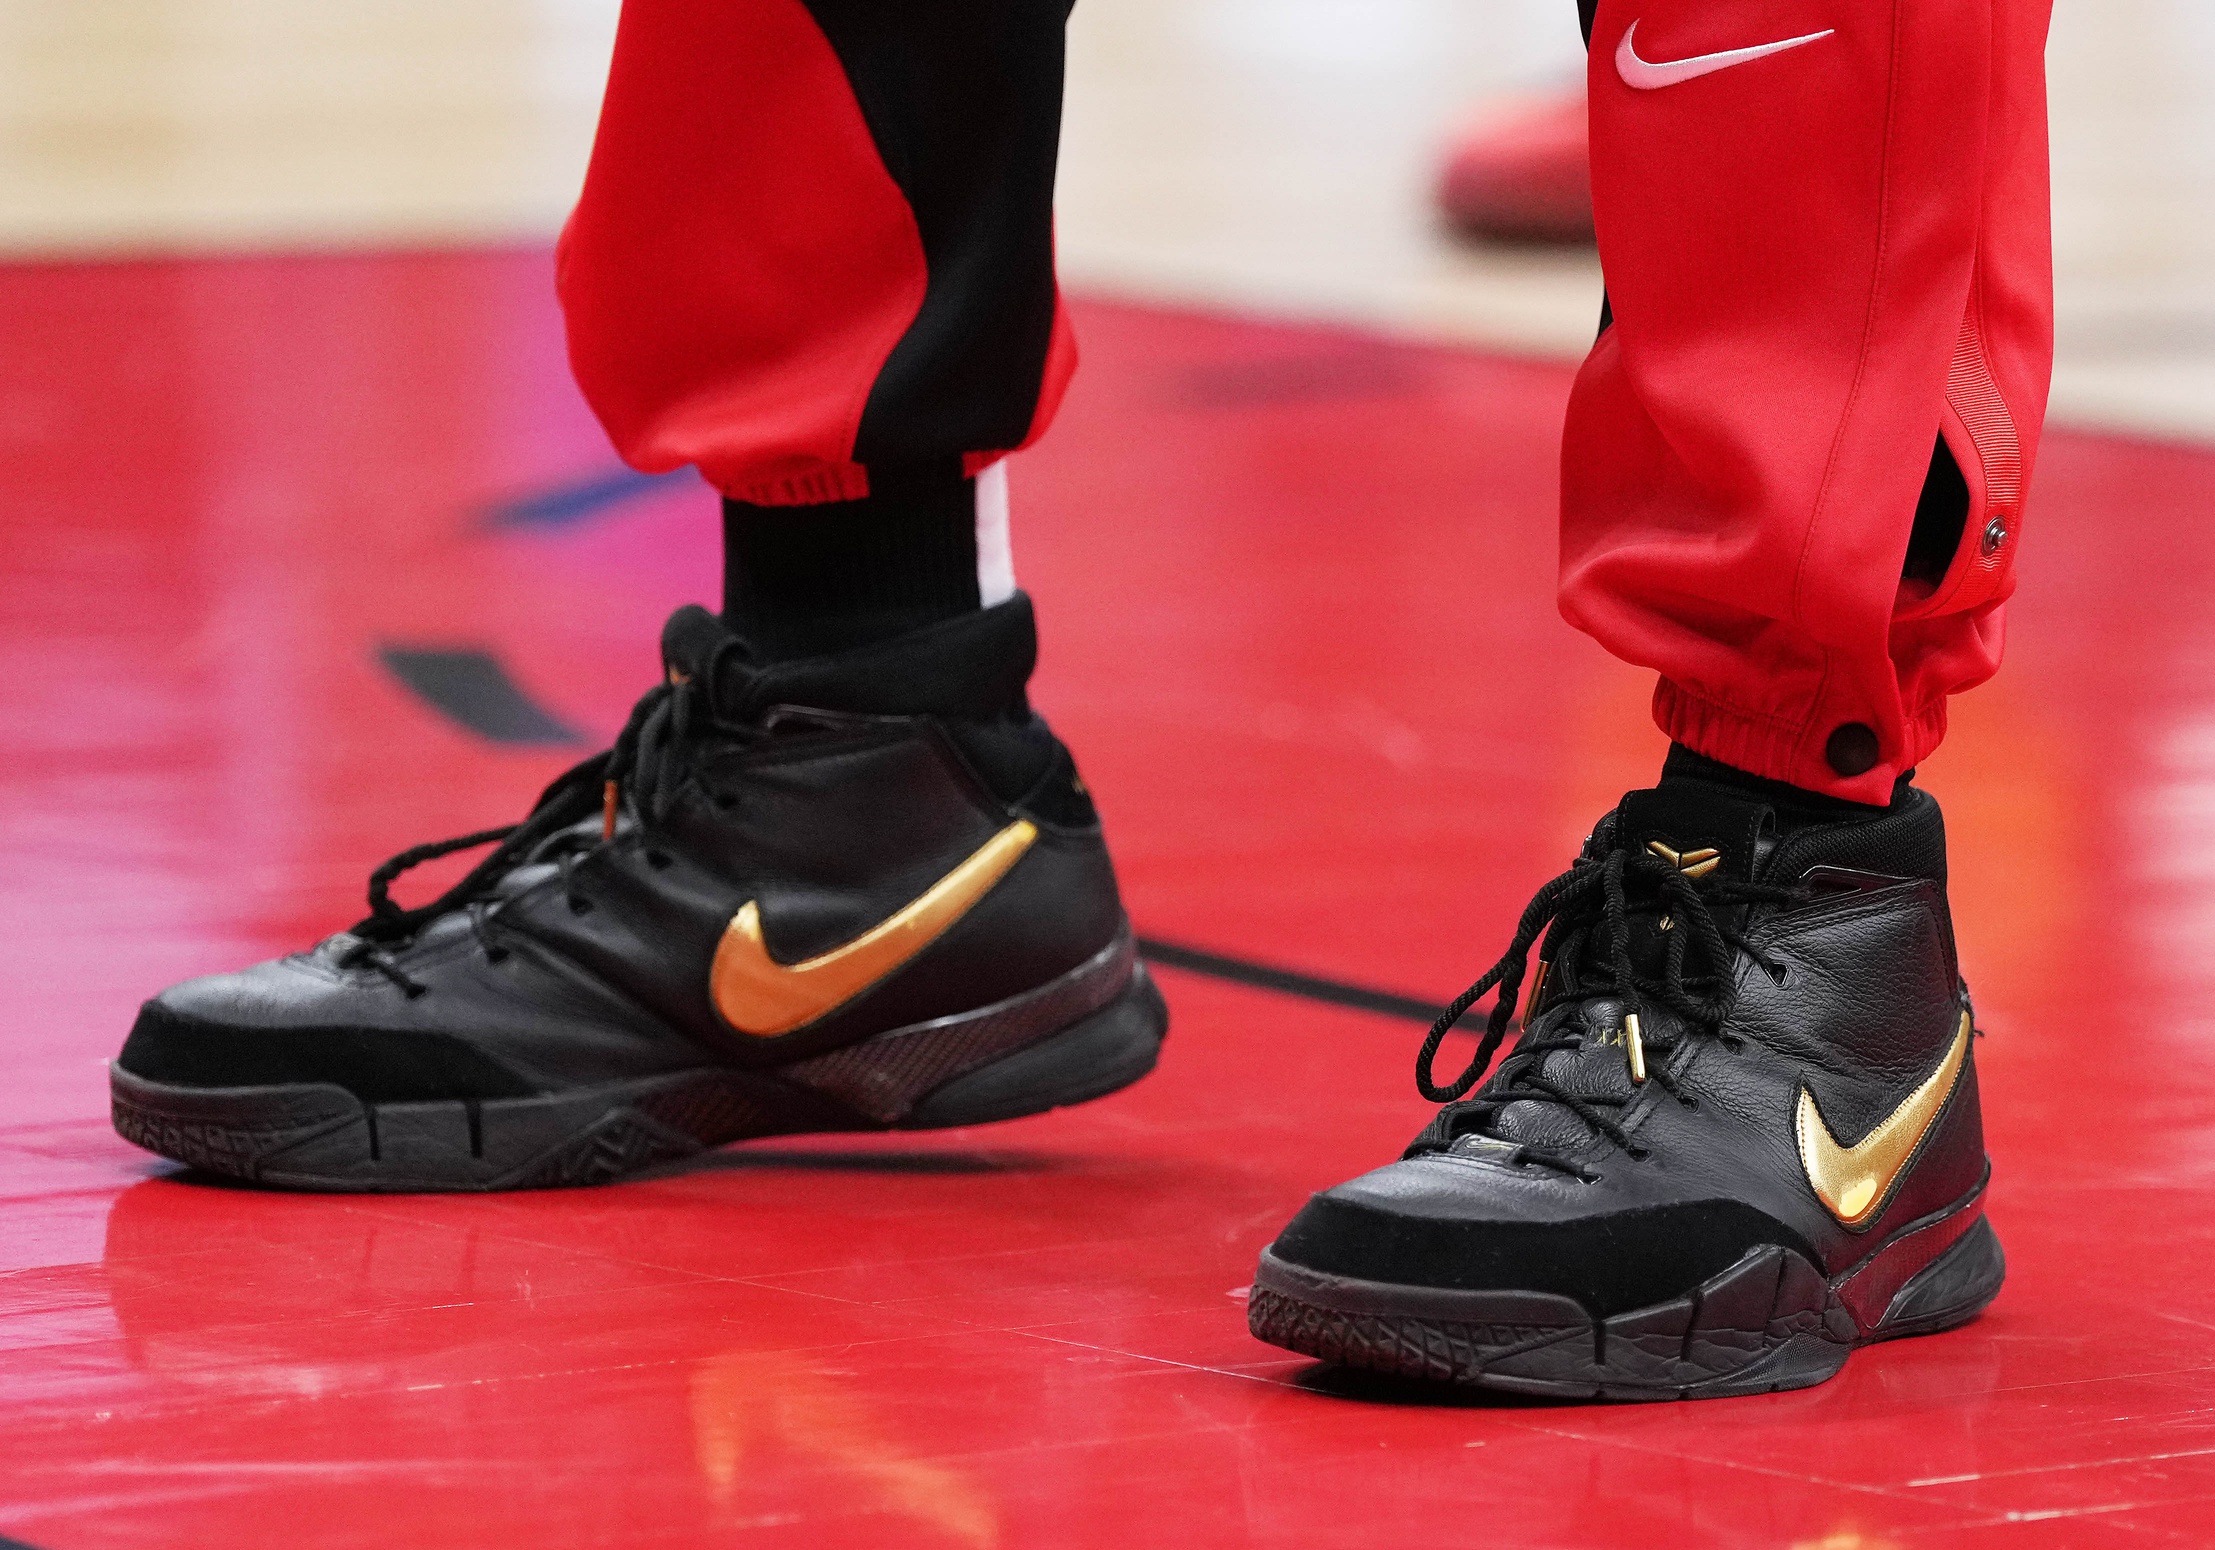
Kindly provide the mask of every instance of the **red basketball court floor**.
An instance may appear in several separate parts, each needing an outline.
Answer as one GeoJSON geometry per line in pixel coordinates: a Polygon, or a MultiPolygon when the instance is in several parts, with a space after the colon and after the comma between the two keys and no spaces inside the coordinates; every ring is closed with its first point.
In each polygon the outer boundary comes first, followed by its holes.
{"type": "MultiPolygon", "coordinates": [[[[1925,774],[1950,811],[1964,956],[1978,997],[2008,1289],[1971,1328],[1862,1352],[1830,1386],[1766,1398],[1629,1408],[1453,1401],[1348,1381],[1248,1338],[1241,1299],[1256,1252],[1309,1192],[1392,1156],[1426,1117],[1409,1079],[1415,1022],[1167,968],[1175,1027],[1156,1076],[1096,1106],[969,1133],[758,1144],[622,1187],[489,1198],[289,1198],[210,1185],[134,1151],[106,1128],[104,1069],[139,1000],[171,980],[295,947],[357,916],[367,868],[403,845],[500,821],[621,722],[669,606],[715,593],[714,504],[695,481],[623,478],[566,379],[543,253],[489,253],[0,269],[0,966],[0,1532],[37,1546],[943,1546],[2153,1546],[2215,1542],[2215,831],[2215,454],[2058,432],[2040,474],[2009,671],[1957,705],[1957,732],[1925,774]]],[[[1555,448],[1567,369],[1335,332],[1094,303],[1077,314],[1088,361],[1056,435],[1014,467],[1017,562],[1045,623],[1037,698],[1077,748],[1103,804],[1139,929],[1168,942],[1437,1002],[1493,958],[1519,907],[1614,797],[1657,767],[1644,683],[1559,622],[1550,599],[1555,448]]]]}

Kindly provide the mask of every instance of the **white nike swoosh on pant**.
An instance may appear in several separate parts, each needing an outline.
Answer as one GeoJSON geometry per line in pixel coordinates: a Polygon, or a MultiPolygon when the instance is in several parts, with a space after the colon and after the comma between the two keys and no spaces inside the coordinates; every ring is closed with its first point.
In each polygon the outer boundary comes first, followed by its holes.
{"type": "Polygon", "coordinates": [[[1627,85],[1640,90],[1655,90],[1817,41],[1835,34],[1833,29],[1761,45],[1699,56],[1677,61],[1655,63],[1639,58],[1633,43],[1638,21],[1634,21],[1623,35],[1616,54],[1617,70],[1627,85]]]}

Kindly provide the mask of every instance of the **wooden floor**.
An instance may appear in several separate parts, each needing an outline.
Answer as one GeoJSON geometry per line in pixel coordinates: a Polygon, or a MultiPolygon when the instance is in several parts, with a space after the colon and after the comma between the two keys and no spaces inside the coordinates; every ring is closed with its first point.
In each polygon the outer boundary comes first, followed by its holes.
{"type": "MultiPolygon", "coordinates": [[[[544,239],[556,228],[579,182],[617,5],[605,0],[0,0],[0,251],[39,253],[544,239]]],[[[1589,341],[1599,280],[1590,257],[1460,248],[1433,229],[1425,194],[1442,138],[1477,105],[1576,79],[1581,53],[1571,0],[1085,0],[1074,12],[1060,233],[1069,278],[1093,292],[1370,323],[1399,332],[1571,356],[1589,341]]],[[[2063,420],[2190,437],[2215,436],[2215,13],[2204,0],[2063,0],[2052,47],[2062,337],[2055,402],[2063,420]]]]}
{"type": "MultiPolygon", "coordinates": [[[[781,1546],[802,1550],[1335,1550],[1368,1545],[1806,1550],[2191,1550],[2215,1542],[2215,1071],[2204,1055],[2215,906],[2214,594],[2215,283],[2215,7],[2206,0],[2063,0],[2055,58],[2063,363],[2006,673],[1962,700],[1923,781],[1947,804],[1964,963],[1976,987],[2006,1291],[1968,1328],[1864,1351],[1825,1388],[1688,1408],[1415,1403],[1252,1341],[1240,1299],[1257,1252],[1309,1192],[1394,1155],[1430,1113],[1410,1088],[1415,1022],[1165,967],[1175,1026],[1157,1075],[1106,1102],[977,1132],[746,1147],[606,1191],[467,1200],[285,1198],[211,1185],[135,1151],[108,1126],[105,1069],[141,999],[173,980],[296,948],[357,915],[368,868],[403,846],[513,818],[553,773],[611,737],[656,664],[659,619],[718,588],[714,499],[693,477],[625,478],[567,377],[547,250],[587,151],[613,0],[0,0],[0,1536],[48,1550],[321,1550],[781,1546]],[[506,741],[392,666],[431,651],[489,662],[549,731],[506,741]]],[[[1432,229],[1424,193],[1442,135],[1472,105],[1575,76],[1569,0],[1086,0],[1076,9],[1062,232],[1086,359],[1054,435],[1015,462],[1017,563],[1044,621],[1038,694],[1099,793],[1135,922],[1152,938],[1438,1003],[1482,966],[1594,817],[1658,763],[1647,680],[1565,626],[1553,605],[1556,434],[1599,289],[1589,256],[1458,249],[1432,229]]]]}
{"type": "MultiPolygon", "coordinates": [[[[761,1142],[604,1190],[466,1198],[275,1196],[193,1178],[115,1137],[104,1069],[141,999],[171,980],[295,949],[359,914],[368,869],[403,846],[512,819],[559,769],[610,738],[656,670],[655,628],[671,604],[714,596],[716,506],[696,478],[622,481],[565,374],[545,251],[0,267],[8,513],[0,532],[0,1534],[42,1550],[1133,1550],[1646,1550],[2198,1550],[2215,1541],[2215,1070],[2204,1057],[2215,893],[2215,725],[2208,708],[2215,452],[2067,431],[2049,438],[2006,672],[1955,703],[1951,738],[1920,776],[1946,806],[1963,965],[1976,990],[1996,1223],[2011,1273],[1990,1313],[1957,1332],[1870,1348],[1821,1389],[1674,1407],[1416,1401],[1253,1341],[1241,1299],[1257,1253],[1308,1194],[1394,1156],[1431,1115],[1410,1082],[1419,1023],[1164,966],[1174,1026],[1154,1076],[1098,1104],[974,1131],[761,1142]],[[395,664],[433,651],[491,663],[543,714],[526,742],[496,696],[432,691],[395,664]]],[[[1659,765],[1648,683],[1560,621],[1550,591],[1564,366],[1328,329],[1079,301],[1088,358],[1054,434],[1015,466],[1016,558],[1043,622],[1036,702],[1071,742],[1102,805],[1132,917],[1148,938],[1441,1002],[1479,971],[1597,814],[1659,765]]]]}

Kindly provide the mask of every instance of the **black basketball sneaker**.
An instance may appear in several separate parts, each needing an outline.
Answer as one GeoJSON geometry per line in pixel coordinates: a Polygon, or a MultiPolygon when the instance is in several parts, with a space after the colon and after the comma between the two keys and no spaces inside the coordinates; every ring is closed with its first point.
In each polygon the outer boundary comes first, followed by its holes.
{"type": "Polygon", "coordinates": [[[1036,641],[1027,599],[838,656],[761,666],[713,614],[683,608],[664,630],[665,681],[642,698],[613,749],[554,781],[522,824],[407,851],[372,874],[368,917],[305,953],[178,985],[146,1004],[112,1072],[114,1124],[126,1139],[176,1160],[264,1185],[325,1190],[484,1190],[592,1183],[739,1138],[798,1132],[939,1128],[1010,1118],[1102,1096],[1149,1071],[1166,1028],[1165,1007],[1137,958],[1093,806],[1067,752],[1023,698],[1036,641]],[[489,857],[432,904],[404,910],[386,892],[401,871],[432,856],[490,843],[489,857]]]}
{"type": "Polygon", "coordinates": [[[1630,795],[1601,823],[1574,867],[1535,896],[1506,955],[1435,1026],[1418,1064],[1418,1085],[1444,1108],[1399,1161],[1314,1197],[1263,1255],[1248,1310],[1257,1337],[1349,1368],[1539,1396],[1639,1399],[1736,1395],[1808,1386],[1832,1377],[1857,1345],[1951,1328],[1975,1316],[2000,1290],[2005,1260],[1982,1210],[1987,1182],[1968,996],[1956,970],[1938,803],[1905,785],[1881,817],[1787,828],[1761,799],[1717,785],[1675,780],[1630,795]],[[1456,1082],[1435,1085],[1430,1065],[1451,1022],[1495,985],[1500,996],[1473,1062],[1456,1082]],[[1502,1042],[1539,933],[1545,934],[1519,1040],[1491,1078],[1469,1095],[1502,1042]]]}

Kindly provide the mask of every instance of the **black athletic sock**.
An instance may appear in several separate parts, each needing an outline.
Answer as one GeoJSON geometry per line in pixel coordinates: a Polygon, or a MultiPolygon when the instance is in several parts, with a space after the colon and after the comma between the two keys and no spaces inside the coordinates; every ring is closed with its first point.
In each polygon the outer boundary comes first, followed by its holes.
{"type": "MultiPolygon", "coordinates": [[[[1722,788],[1737,795],[1751,797],[1769,805],[1776,814],[1780,828],[1787,831],[1817,824],[1872,819],[1889,811],[1887,806],[1858,803],[1747,773],[1700,754],[1684,745],[1672,742],[1659,783],[1664,787],[1703,785],[1722,788]]],[[[1907,793],[1914,771],[1904,772],[1896,781],[1892,801],[1896,805],[1907,793]]]]}
{"type": "Polygon", "coordinates": [[[798,507],[765,507],[729,499],[724,500],[724,620],[765,663],[844,652],[980,609],[975,484],[951,464],[941,469],[870,469],[871,494],[859,500],[798,507]]]}

